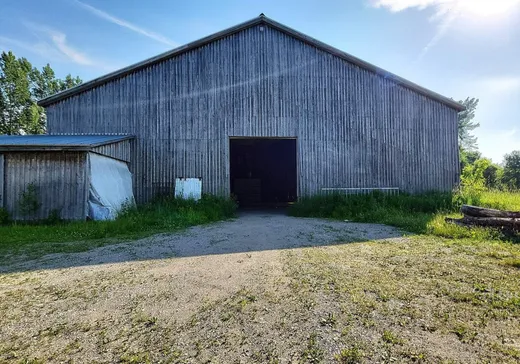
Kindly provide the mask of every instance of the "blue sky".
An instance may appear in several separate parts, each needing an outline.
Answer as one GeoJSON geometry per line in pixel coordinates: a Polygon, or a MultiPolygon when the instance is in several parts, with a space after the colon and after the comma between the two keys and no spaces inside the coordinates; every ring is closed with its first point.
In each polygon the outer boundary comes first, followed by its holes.
{"type": "Polygon", "coordinates": [[[39,68],[49,62],[60,78],[69,73],[80,76],[85,81],[150,57],[257,16],[262,12],[273,19],[439,93],[459,100],[471,96],[481,99],[476,119],[482,124],[476,132],[481,153],[499,163],[504,154],[520,148],[520,0],[389,0],[255,1],[241,0],[197,1],[72,0],[0,0],[0,50],[11,50],[18,56],[24,56],[39,68]]]}

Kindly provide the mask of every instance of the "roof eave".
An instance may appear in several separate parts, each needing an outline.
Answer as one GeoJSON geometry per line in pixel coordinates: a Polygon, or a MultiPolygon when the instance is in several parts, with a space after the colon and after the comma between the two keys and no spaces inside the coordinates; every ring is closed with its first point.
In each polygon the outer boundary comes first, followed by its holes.
{"type": "Polygon", "coordinates": [[[11,152],[15,151],[19,152],[30,151],[69,151],[84,152],[88,152],[98,147],[113,144],[119,143],[125,141],[134,139],[136,137],[133,135],[123,135],[118,137],[118,139],[114,140],[104,141],[88,144],[66,144],[61,145],[43,144],[37,144],[25,145],[21,144],[11,145],[0,145],[0,152],[11,152]]]}
{"type": "Polygon", "coordinates": [[[181,54],[238,32],[255,25],[263,23],[267,24],[278,30],[296,38],[319,49],[337,56],[349,62],[387,78],[405,87],[442,103],[460,112],[465,110],[464,106],[453,100],[416,84],[392,73],[340,50],[266,17],[262,13],[260,16],[226,29],[156,56],[121,69],[66,90],[38,101],[38,105],[45,107],[62,100],[124,76],[181,54]]]}
{"type": "Polygon", "coordinates": [[[39,151],[54,152],[64,152],[68,151],[83,152],[87,152],[93,149],[89,146],[61,146],[43,145],[37,146],[39,145],[33,145],[29,146],[0,146],[0,152],[35,152],[39,151]]]}

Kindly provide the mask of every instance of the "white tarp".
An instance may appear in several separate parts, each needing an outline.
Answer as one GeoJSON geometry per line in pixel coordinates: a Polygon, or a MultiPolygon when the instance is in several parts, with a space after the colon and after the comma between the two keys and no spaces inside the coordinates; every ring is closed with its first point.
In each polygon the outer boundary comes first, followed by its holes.
{"type": "Polygon", "coordinates": [[[89,153],[90,163],[90,178],[89,201],[89,217],[95,220],[112,220],[116,218],[118,213],[125,204],[135,204],[132,187],[132,176],[126,163],[115,159],[93,153],[89,153]]]}
{"type": "Polygon", "coordinates": [[[202,191],[202,180],[199,178],[176,178],[175,185],[175,198],[200,200],[202,191]]]}

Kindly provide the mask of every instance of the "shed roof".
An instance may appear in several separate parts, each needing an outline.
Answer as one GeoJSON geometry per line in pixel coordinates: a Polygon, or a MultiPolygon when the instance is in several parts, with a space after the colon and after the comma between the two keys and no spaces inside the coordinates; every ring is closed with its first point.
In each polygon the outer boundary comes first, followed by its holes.
{"type": "Polygon", "coordinates": [[[0,151],[50,151],[69,150],[86,151],[99,146],[115,143],[134,138],[130,135],[22,135],[0,135],[0,151]]]}
{"type": "Polygon", "coordinates": [[[417,92],[442,103],[458,111],[466,110],[464,106],[453,100],[425,88],[376,66],[322,42],[273,20],[267,17],[263,13],[259,16],[250,20],[232,27],[213,34],[143,61],[118,70],[84,83],[72,88],[40,100],[38,104],[45,107],[69,97],[73,96],[129,74],[192,50],[256,25],[265,24],[269,26],[321,50],[332,54],[349,62],[389,79],[407,88],[417,92]]]}

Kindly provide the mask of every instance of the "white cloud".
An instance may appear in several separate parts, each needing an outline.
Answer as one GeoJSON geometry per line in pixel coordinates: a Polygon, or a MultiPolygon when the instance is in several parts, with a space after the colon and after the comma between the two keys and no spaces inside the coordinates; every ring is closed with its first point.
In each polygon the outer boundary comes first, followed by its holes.
{"type": "Polygon", "coordinates": [[[36,42],[25,41],[4,36],[0,36],[0,42],[28,51],[41,57],[49,61],[70,62],[81,65],[99,68],[105,70],[112,70],[115,68],[93,59],[69,44],[65,33],[59,31],[46,26],[30,22],[22,22],[32,33],[37,40],[36,42]]]}
{"type": "Polygon", "coordinates": [[[131,30],[135,32],[157,41],[161,43],[165,44],[171,47],[175,47],[179,45],[175,42],[160,34],[147,30],[129,22],[122,19],[118,18],[88,4],[82,2],[78,0],[74,1],[82,7],[98,17],[120,26],[131,30]]]}
{"type": "Polygon", "coordinates": [[[94,65],[94,62],[84,54],[68,45],[66,39],[66,35],[58,32],[51,33],[51,38],[55,46],[64,54],[70,59],[74,62],[78,64],[92,66],[90,65],[94,65]]]}
{"type": "Polygon", "coordinates": [[[437,30],[435,35],[423,49],[419,57],[421,58],[444,37],[456,20],[462,17],[467,17],[481,21],[497,20],[507,16],[520,7],[520,0],[368,0],[369,4],[374,7],[387,9],[392,12],[400,12],[409,9],[415,9],[421,11],[427,9],[433,10],[433,14],[430,19],[431,22],[437,23],[437,30]]]}
{"type": "Polygon", "coordinates": [[[399,12],[405,10],[409,8],[417,8],[421,10],[431,6],[435,6],[447,2],[442,0],[371,0],[370,2],[373,7],[379,8],[384,7],[388,9],[393,12],[399,12]]]}
{"type": "Polygon", "coordinates": [[[520,4],[520,0],[368,0],[373,7],[380,8],[386,8],[393,12],[399,12],[407,9],[414,8],[421,10],[432,8],[435,10],[435,16],[440,17],[451,12],[464,12],[476,16],[491,16],[511,11],[520,4]]]}

